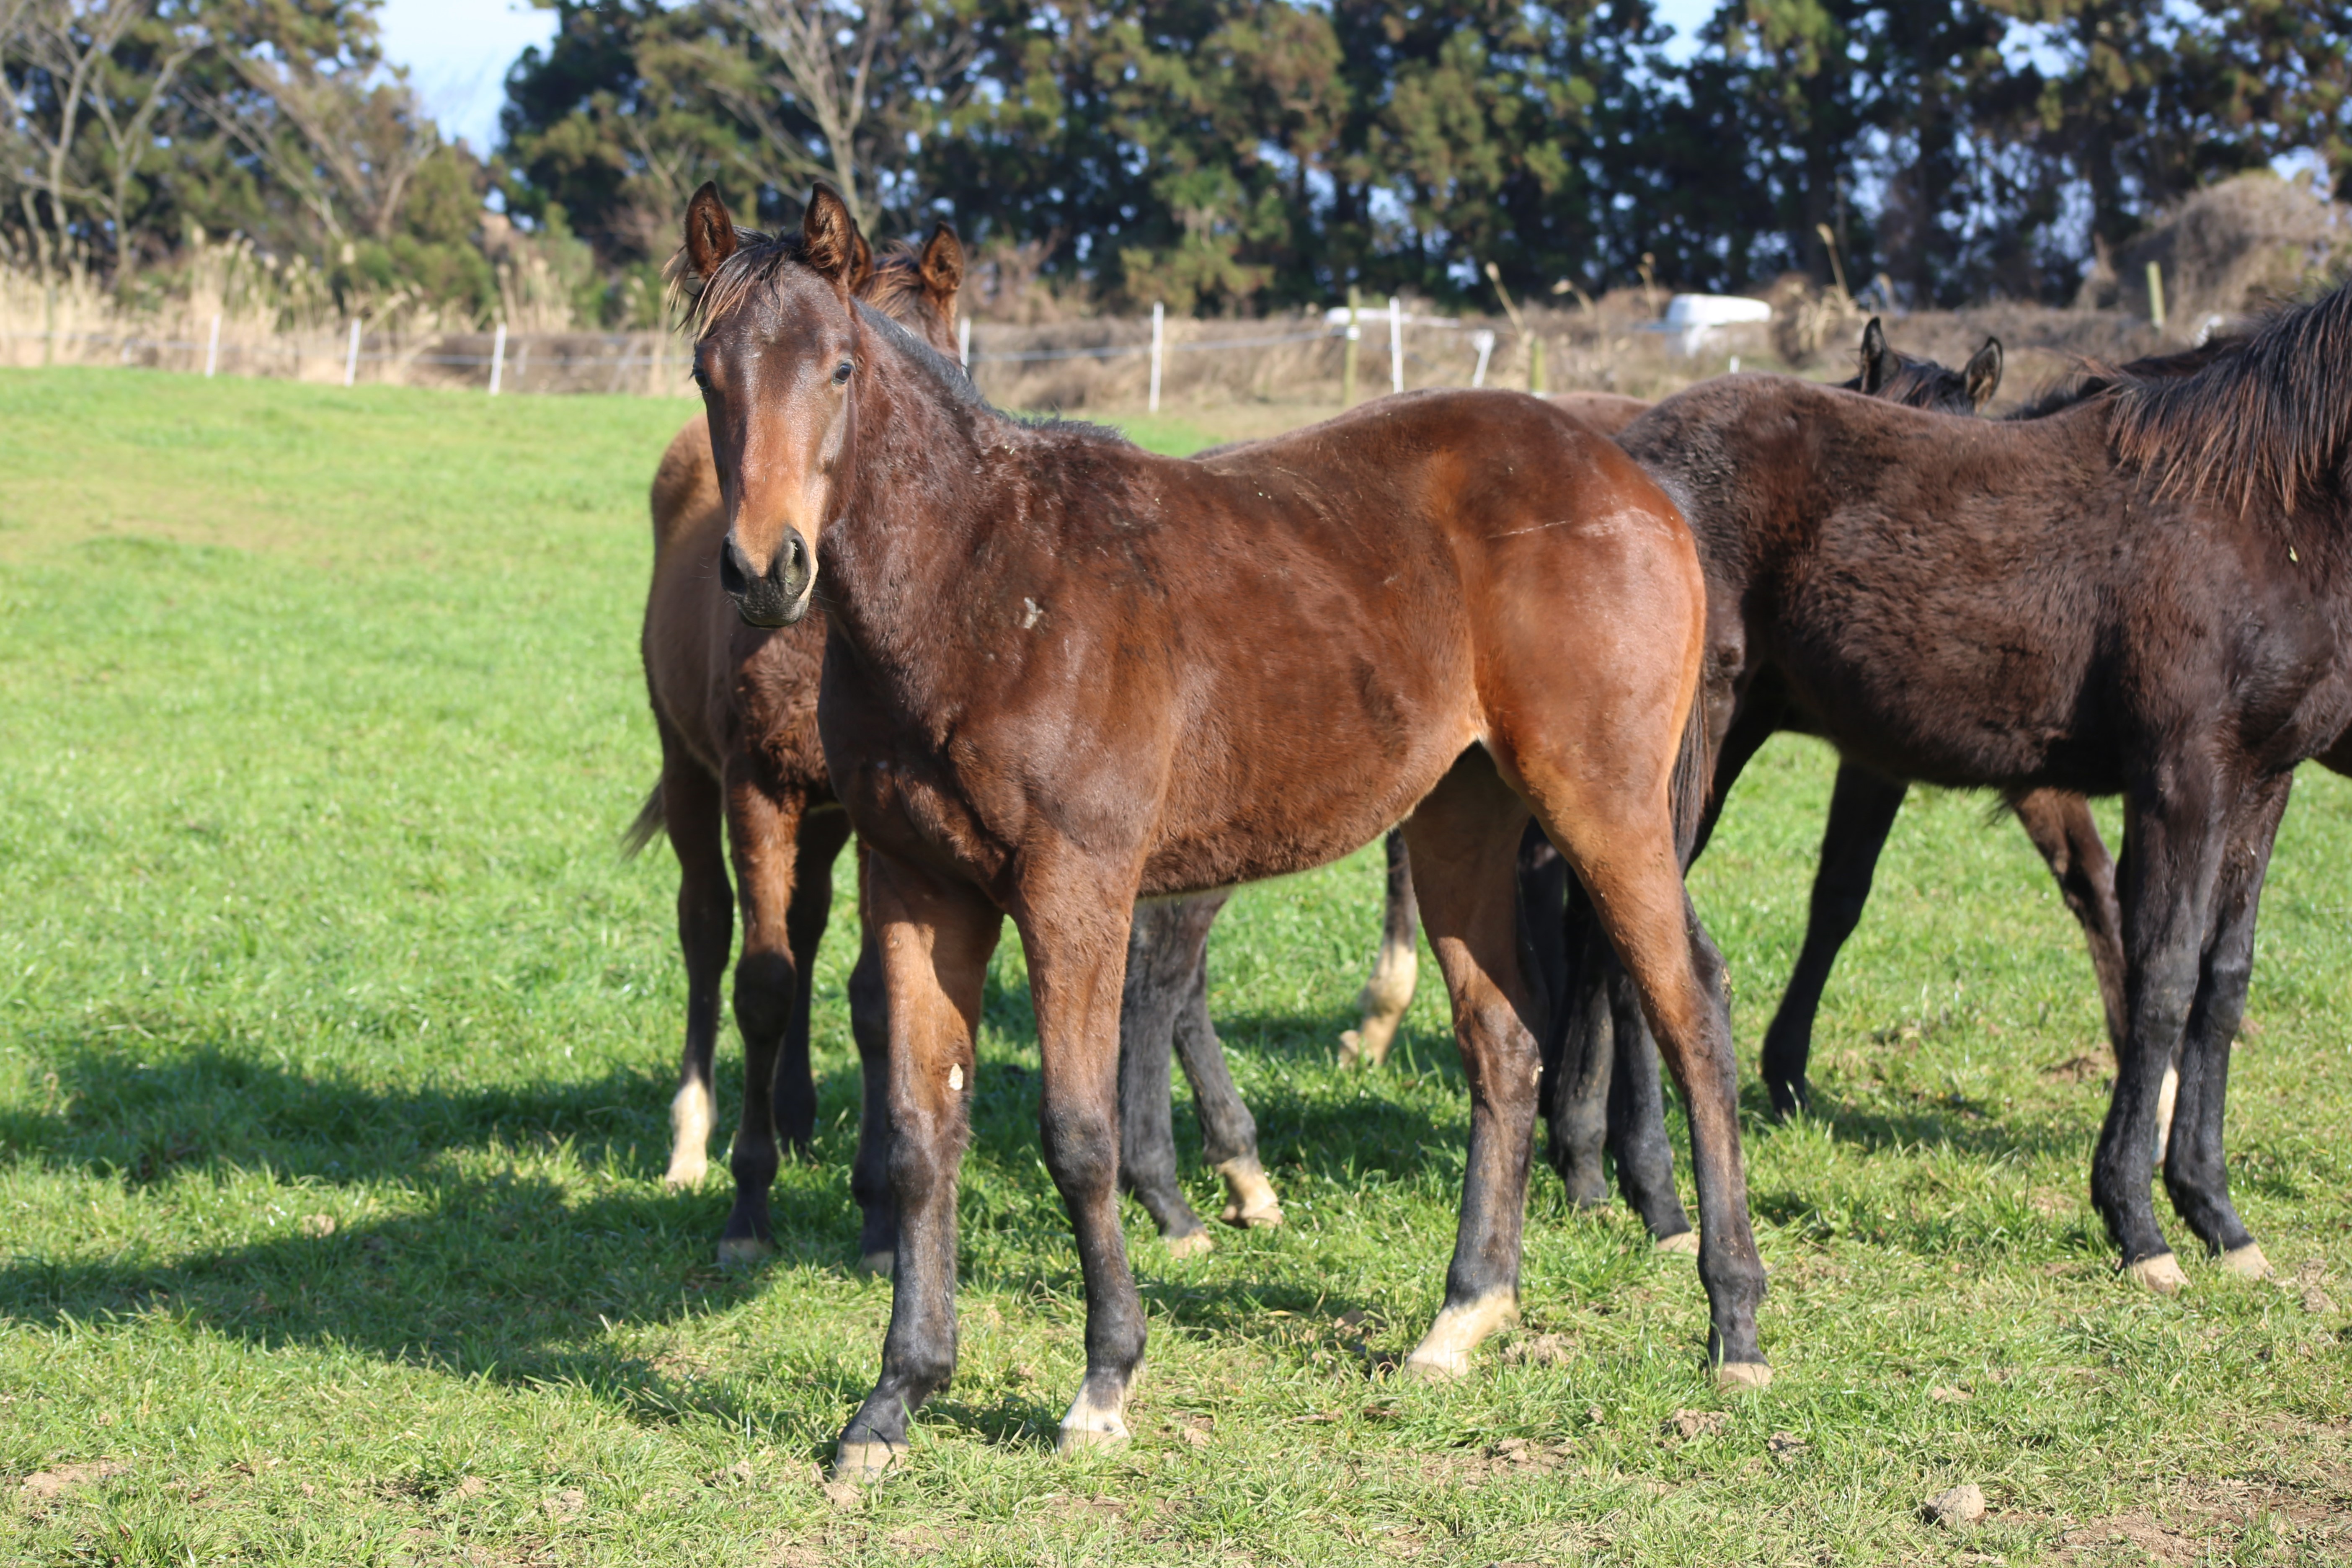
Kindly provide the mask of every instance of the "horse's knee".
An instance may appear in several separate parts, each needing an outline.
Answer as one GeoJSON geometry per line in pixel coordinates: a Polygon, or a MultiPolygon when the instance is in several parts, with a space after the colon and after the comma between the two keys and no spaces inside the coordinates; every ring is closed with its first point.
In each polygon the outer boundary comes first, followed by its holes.
{"type": "Polygon", "coordinates": [[[1118,1179],[1118,1164],[1117,1129],[1111,1118],[1089,1109],[1055,1108],[1045,1114],[1042,1127],[1047,1167],[1058,1188],[1066,1195],[1092,1194],[1108,1190],[1118,1179]]]}
{"type": "Polygon", "coordinates": [[[773,952],[744,952],[736,968],[733,999],[736,1020],[746,1040],[772,1041],[782,1037],[792,1022],[798,976],[790,956],[773,952]]]}

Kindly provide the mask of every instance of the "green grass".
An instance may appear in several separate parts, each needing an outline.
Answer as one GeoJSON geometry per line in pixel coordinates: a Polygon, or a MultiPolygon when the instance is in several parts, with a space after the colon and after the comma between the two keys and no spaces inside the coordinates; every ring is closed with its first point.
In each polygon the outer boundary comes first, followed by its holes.
{"type": "MultiPolygon", "coordinates": [[[[1822,1019],[1818,1121],[1746,1127],[1777,1382],[1760,1395],[1719,1397],[1700,1371],[1704,1303],[1687,1261],[1657,1262],[1623,1211],[1576,1215],[1539,1168],[1528,1228],[1524,1327],[1456,1387],[1401,1385],[1367,1373],[1426,1325],[1451,1246],[1466,1105],[1433,983],[1385,1075],[1342,1076],[1332,1049],[1375,939],[1378,879],[1367,857],[1239,897],[1213,943],[1213,1004],[1291,1222],[1178,1264],[1129,1210],[1152,1340],[1128,1451],[1063,1463],[1050,1439],[1081,1365],[1076,1255],[1035,1148],[1035,1043],[1017,954],[998,961],[962,1196],[963,1360],[903,1476],[861,1500],[829,1500],[814,1468],[875,1373],[888,1287],[856,1279],[847,1163],[856,1083],[835,943],[820,975],[820,1159],[779,1179],[780,1260],[749,1278],[712,1267],[726,1183],[677,1195],[659,1183],[682,999],[666,853],[625,865],[614,849],[656,764],[634,649],[646,552],[643,484],[685,404],[331,389],[82,371],[0,374],[0,1549],[32,1563],[2344,1563],[2352,1512],[2352,1055],[2344,1021],[2352,787],[2306,775],[2276,856],[2232,1118],[2235,1190],[2286,1284],[2239,1284],[2191,1261],[2192,1289],[2160,1301],[2117,1285],[2084,1186],[2108,1073],[2087,963],[2023,836],[1973,798],[1924,794],[1906,807],[1822,1019]],[[1921,1500],[1963,1480],[1984,1487],[1993,1517],[1961,1535],[1920,1521],[1921,1500]]],[[[1780,741],[1752,768],[1694,886],[1735,973],[1746,1057],[1792,958],[1831,771],[1817,745],[1780,741]]],[[[1197,1204],[1213,1194],[1180,1095],[1179,1133],[1197,1204]]],[[[1206,437],[1171,421],[1143,433],[1180,447],[1206,437]]]]}

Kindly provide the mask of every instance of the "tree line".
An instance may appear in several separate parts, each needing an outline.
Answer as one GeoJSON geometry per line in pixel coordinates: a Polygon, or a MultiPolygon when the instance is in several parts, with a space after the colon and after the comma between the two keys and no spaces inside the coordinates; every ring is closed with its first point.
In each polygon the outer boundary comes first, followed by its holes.
{"type": "Polygon", "coordinates": [[[555,0],[557,37],[513,65],[496,149],[446,142],[382,56],[373,0],[0,0],[0,54],[8,91],[0,173],[0,238],[21,266],[92,268],[126,290],[180,254],[191,233],[243,235],[269,255],[303,258],[353,294],[400,289],[486,318],[498,310],[501,256],[525,240],[555,260],[582,317],[649,324],[685,197],[712,179],[739,213],[787,224],[813,178],[835,183],[872,233],[913,233],[945,216],[973,244],[1002,301],[1036,283],[1109,307],[1244,312],[1328,302],[1352,285],[1457,302],[1486,295],[1489,273],[1514,293],[1584,294],[1638,281],[1736,289],[1792,271],[1919,308],[1998,296],[2066,302],[2091,264],[2200,184],[2299,153],[2332,182],[2352,172],[2352,5],[2289,0],[1724,0],[1695,40],[1676,41],[1643,0],[555,0]]]}

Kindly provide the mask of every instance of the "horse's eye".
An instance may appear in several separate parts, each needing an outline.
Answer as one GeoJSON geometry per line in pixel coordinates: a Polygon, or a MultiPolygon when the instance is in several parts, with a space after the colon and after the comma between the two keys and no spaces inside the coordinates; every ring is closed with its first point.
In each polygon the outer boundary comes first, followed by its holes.
{"type": "Polygon", "coordinates": [[[691,379],[698,387],[706,392],[709,390],[710,381],[709,374],[703,365],[698,361],[693,365],[691,371],[691,379]]]}
{"type": "Polygon", "coordinates": [[[833,384],[838,386],[847,383],[853,373],[852,362],[845,360],[838,364],[832,377],[833,384]]]}

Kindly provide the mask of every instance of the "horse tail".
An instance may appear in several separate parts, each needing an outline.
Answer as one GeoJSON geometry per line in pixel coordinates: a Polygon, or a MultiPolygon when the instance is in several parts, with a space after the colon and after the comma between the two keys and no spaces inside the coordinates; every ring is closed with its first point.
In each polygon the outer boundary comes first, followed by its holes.
{"type": "Polygon", "coordinates": [[[1678,863],[1687,871],[1703,826],[1714,769],[1706,716],[1704,686],[1693,695],[1670,782],[1671,813],[1678,863]]]}
{"type": "Polygon", "coordinates": [[[667,829],[663,789],[658,780],[621,839],[620,850],[623,859],[633,859],[667,829]]]}

